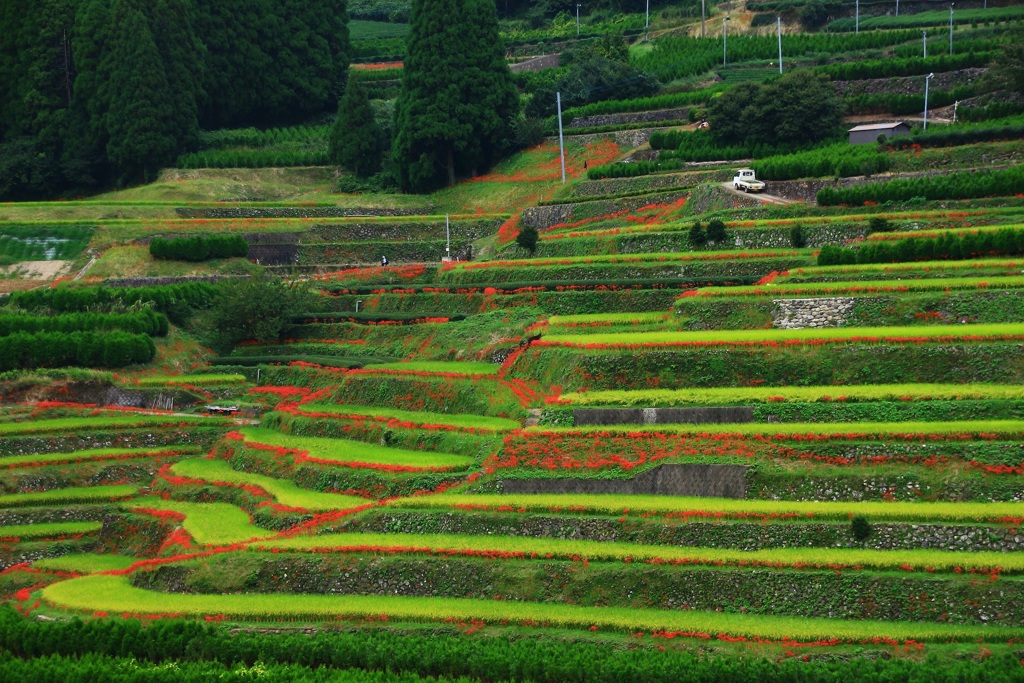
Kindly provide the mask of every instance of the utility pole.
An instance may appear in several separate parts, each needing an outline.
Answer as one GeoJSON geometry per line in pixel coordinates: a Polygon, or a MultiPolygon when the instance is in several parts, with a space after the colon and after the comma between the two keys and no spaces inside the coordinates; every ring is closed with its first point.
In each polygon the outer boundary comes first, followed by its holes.
{"type": "Polygon", "coordinates": [[[556,93],[557,112],[561,165],[561,172],[562,184],[564,185],[566,181],[565,160],[563,130],[560,97],[560,92],[556,93]]]}
{"type": "Polygon", "coordinates": [[[725,66],[727,62],[727,23],[731,18],[727,15],[723,20],[723,66],[725,66]]]}
{"type": "Polygon", "coordinates": [[[448,214],[446,214],[446,255],[450,262],[451,257],[450,248],[450,218],[448,214]]]}
{"type": "Polygon", "coordinates": [[[950,3],[950,8],[949,35],[949,55],[952,56],[953,52],[953,13],[954,3],[950,3]]]}
{"type": "Polygon", "coordinates": [[[927,128],[928,99],[929,91],[929,85],[930,79],[934,77],[934,73],[929,73],[926,77],[925,101],[923,123],[923,128],[926,132],[927,128]]]}
{"type": "Polygon", "coordinates": [[[649,41],[649,4],[650,0],[646,0],[645,19],[645,42],[649,41]]]}
{"type": "Polygon", "coordinates": [[[705,0],[701,0],[702,9],[701,26],[701,37],[705,39],[705,0]]]}
{"type": "Polygon", "coordinates": [[[927,32],[924,30],[922,30],[923,38],[923,58],[927,59],[927,32]]]}
{"type": "Polygon", "coordinates": [[[778,37],[778,45],[779,67],[779,73],[782,74],[783,72],[782,51],[781,34],[781,17],[777,17],[778,37]]]}
{"type": "Polygon", "coordinates": [[[899,0],[896,0],[896,4],[895,15],[897,18],[899,15],[899,0]]]}
{"type": "Polygon", "coordinates": [[[859,33],[859,0],[856,0],[855,21],[855,33],[859,33]]]}
{"type": "Polygon", "coordinates": [[[576,3],[576,14],[577,34],[578,38],[580,34],[580,21],[579,12],[581,5],[576,3]]]}

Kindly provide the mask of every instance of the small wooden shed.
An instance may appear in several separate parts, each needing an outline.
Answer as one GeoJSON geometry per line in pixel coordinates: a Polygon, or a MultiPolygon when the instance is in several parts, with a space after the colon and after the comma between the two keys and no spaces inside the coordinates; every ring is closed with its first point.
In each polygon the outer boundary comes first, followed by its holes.
{"type": "Polygon", "coordinates": [[[856,126],[850,129],[850,144],[866,144],[879,141],[879,135],[884,135],[888,138],[892,138],[900,135],[910,135],[910,125],[903,121],[895,121],[892,123],[868,123],[861,126],[856,126]]]}
{"type": "Polygon", "coordinates": [[[911,131],[910,125],[902,121],[859,125],[849,130],[849,144],[866,144],[875,143],[880,135],[885,135],[887,139],[904,135],[909,135],[911,131]]]}

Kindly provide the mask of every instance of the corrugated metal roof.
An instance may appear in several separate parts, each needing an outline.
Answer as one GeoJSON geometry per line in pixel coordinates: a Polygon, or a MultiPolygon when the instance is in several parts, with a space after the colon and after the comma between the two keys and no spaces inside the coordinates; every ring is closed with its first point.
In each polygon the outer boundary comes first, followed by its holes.
{"type": "Polygon", "coordinates": [[[875,130],[882,130],[891,129],[901,125],[908,126],[905,122],[901,121],[897,122],[874,124],[868,124],[860,125],[850,129],[848,132],[875,130]]]}

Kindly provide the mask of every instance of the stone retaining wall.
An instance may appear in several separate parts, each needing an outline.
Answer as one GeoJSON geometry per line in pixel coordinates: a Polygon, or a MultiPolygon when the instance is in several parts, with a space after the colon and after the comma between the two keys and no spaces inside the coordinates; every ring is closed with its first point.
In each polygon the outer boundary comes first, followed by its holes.
{"type": "Polygon", "coordinates": [[[741,499],[746,497],[746,466],[737,465],[672,464],[659,466],[641,473],[631,480],[587,479],[581,478],[547,479],[508,479],[500,480],[502,491],[509,494],[602,494],[687,496],[733,498],[741,499]]]}
{"type": "Polygon", "coordinates": [[[855,299],[846,297],[834,297],[830,298],[786,299],[773,300],[772,318],[774,327],[784,329],[820,328],[827,327],[839,327],[846,323],[847,319],[855,304],[855,299]]]}
{"type": "Polygon", "coordinates": [[[616,200],[601,200],[525,208],[521,216],[521,225],[541,229],[550,227],[557,224],[579,220],[624,210],[633,210],[655,203],[669,203],[690,197],[689,190],[653,195],[646,195],[616,200]]]}
{"type": "Polygon", "coordinates": [[[624,125],[638,123],[654,123],[666,121],[688,120],[691,108],[689,107],[671,109],[655,111],[598,115],[574,118],[569,125],[570,128],[582,128],[615,125],[624,125]]]}
{"type": "Polygon", "coordinates": [[[684,408],[619,408],[577,409],[573,411],[574,425],[663,424],[683,423],[696,424],[711,424],[752,422],[754,418],[753,408],[748,406],[684,408]]]}

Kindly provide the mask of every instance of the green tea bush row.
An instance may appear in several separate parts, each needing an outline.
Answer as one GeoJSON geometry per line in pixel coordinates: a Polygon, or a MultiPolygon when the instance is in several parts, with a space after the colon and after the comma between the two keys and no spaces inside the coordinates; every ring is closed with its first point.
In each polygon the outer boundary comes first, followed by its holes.
{"type": "Polygon", "coordinates": [[[572,107],[562,112],[563,123],[568,123],[577,118],[606,114],[640,112],[662,109],[668,109],[690,104],[703,104],[708,103],[719,88],[712,88],[693,92],[676,93],[640,98],[635,98],[620,100],[606,100],[576,107],[572,107]]]}
{"type": "Polygon", "coordinates": [[[34,334],[19,332],[0,338],[0,371],[41,367],[53,367],[74,366],[115,368],[140,363],[147,363],[155,357],[156,349],[152,340],[147,334],[134,334],[118,331],[103,333],[77,331],[68,333],[60,332],[42,332],[34,334]]]}
{"type": "Polygon", "coordinates": [[[611,178],[623,178],[643,176],[662,171],[677,170],[681,167],[681,163],[674,160],[668,161],[641,161],[625,163],[611,163],[588,169],[586,177],[590,180],[597,180],[611,178]]]}
{"type": "Polygon", "coordinates": [[[326,149],[321,150],[269,149],[264,150],[215,150],[182,154],[177,161],[177,167],[183,169],[214,168],[245,168],[323,166],[330,164],[329,155],[326,149]]]}
{"type": "Polygon", "coordinates": [[[890,157],[870,145],[852,146],[844,143],[824,148],[760,159],[752,164],[758,177],[767,180],[787,180],[814,177],[848,177],[860,175],[869,175],[886,171],[890,168],[890,157]]]}
{"type": "MultiPolygon", "coordinates": [[[[704,38],[664,37],[653,43],[652,51],[634,58],[636,66],[655,75],[663,82],[703,73],[722,63],[722,42],[720,38],[704,38]]],[[[783,49],[790,59],[815,54],[831,55],[854,51],[892,47],[921,37],[918,31],[907,30],[884,32],[862,32],[858,34],[788,34],[783,41],[783,49]]],[[[733,63],[746,61],[777,59],[778,45],[776,36],[735,35],[728,40],[729,60],[733,63]]]]}
{"type": "Polygon", "coordinates": [[[998,196],[1012,196],[1020,193],[1024,185],[1024,165],[1002,170],[983,170],[954,172],[936,176],[894,179],[884,183],[872,183],[846,188],[824,188],[817,193],[817,201],[820,206],[849,205],[858,205],[870,202],[879,203],[893,201],[906,201],[920,196],[927,200],[970,199],[998,196]]]}
{"type": "MultiPolygon", "coordinates": [[[[948,27],[950,12],[945,9],[936,10],[898,16],[879,16],[860,19],[859,29],[886,29],[913,28],[923,26],[935,26],[948,27]]],[[[1024,18],[1024,6],[1012,6],[970,9],[957,9],[954,15],[954,24],[1015,20],[1024,18]]],[[[826,28],[832,32],[853,32],[857,27],[856,18],[847,17],[830,22],[826,28]]]]}
{"type": "Polygon", "coordinates": [[[983,106],[966,106],[958,108],[957,115],[958,119],[965,122],[969,122],[986,121],[1024,113],[1024,103],[1016,102],[993,102],[983,106]]]}
{"type": "Polygon", "coordinates": [[[979,256],[1016,256],[1024,254],[1024,230],[1003,229],[996,231],[990,231],[957,235],[945,234],[935,238],[911,238],[895,241],[880,241],[866,244],[857,250],[832,245],[823,247],[818,257],[818,265],[844,265],[856,263],[891,263],[917,261],[970,259],[979,256]]]}
{"type": "Polygon", "coordinates": [[[152,240],[149,247],[150,253],[153,257],[159,259],[198,262],[217,258],[244,257],[248,254],[249,246],[245,238],[240,235],[219,235],[213,234],[174,238],[167,238],[157,237],[152,240]]]}
{"type": "MultiPolygon", "coordinates": [[[[864,94],[848,96],[844,98],[848,114],[876,114],[905,115],[922,113],[925,103],[923,78],[920,93],[912,95],[888,93],[864,94]]],[[[932,89],[929,94],[928,105],[932,109],[951,105],[958,101],[978,95],[978,86],[970,85],[947,91],[932,89]]]]}
{"type": "Polygon", "coordinates": [[[388,629],[318,630],[314,633],[268,633],[255,630],[233,631],[208,623],[166,619],[143,625],[137,620],[74,619],[67,621],[39,621],[25,618],[9,606],[0,610],[0,644],[7,653],[0,664],[12,680],[125,680],[117,676],[126,670],[152,681],[232,680],[223,662],[239,663],[239,680],[250,680],[256,663],[270,680],[337,680],[343,683],[418,683],[409,676],[469,676],[476,680],[491,680],[513,670],[519,680],[553,680],[615,683],[626,680],[642,680],[649,683],[674,683],[685,680],[729,680],[738,683],[781,683],[798,679],[807,683],[841,683],[865,680],[914,680],[925,677],[932,683],[951,683],[974,679],[1000,683],[1016,680],[1020,660],[1009,650],[981,658],[944,660],[932,654],[922,660],[906,657],[823,657],[810,666],[799,657],[774,658],[700,654],[681,649],[648,647],[622,648],[618,644],[550,638],[498,637],[467,637],[455,629],[423,633],[388,629]],[[44,665],[39,676],[31,672],[40,664],[44,665]],[[381,671],[371,677],[359,670],[381,671]],[[79,677],[73,673],[84,670],[88,673],[79,677]],[[104,661],[99,657],[124,658],[104,661]],[[118,665],[104,668],[105,661],[118,665]]]}
{"type": "Polygon", "coordinates": [[[10,305],[33,311],[75,312],[83,310],[108,309],[148,302],[152,302],[157,310],[167,314],[175,323],[188,315],[190,309],[209,306],[216,294],[217,286],[203,281],[171,285],[128,288],[106,287],[90,287],[76,288],[64,287],[16,292],[11,295],[10,305]]]}
{"type": "Polygon", "coordinates": [[[995,126],[979,126],[964,128],[935,129],[912,136],[903,136],[888,140],[884,143],[884,147],[900,150],[909,148],[913,146],[927,147],[957,146],[991,141],[1018,140],[1024,138],[1024,123],[995,126]]]}
{"type": "Polygon", "coordinates": [[[227,129],[201,132],[199,141],[201,150],[211,150],[235,147],[244,147],[256,149],[289,143],[325,143],[331,126],[298,126],[287,128],[275,128],[267,130],[260,130],[252,127],[241,129],[227,129]]]}
{"type": "Polygon", "coordinates": [[[282,354],[283,355],[275,355],[228,356],[211,358],[209,362],[213,365],[220,366],[237,366],[242,367],[249,366],[298,363],[318,365],[339,368],[359,368],[367,364],[386,363],[391,362],[395,359],[370,356],[356,358],[336,356],[315,356],[282,354]]]}
{"type": "Polygon", "coordinates": [[[964,54],[944,55],[926,58],[918,57],[903,59],[889,59],[843,62],[815,68],[816,72],[827,74],[832,80],[853,80],[889,78],[905,76],[923,75],[933,72],[939,73],[964,69],[986,67],[998,53],[992,52],[969,52],[964,54]]]}
{"type": "Polygon", "coordinates": [[[146,308],[136,313],[71,313],[53,316],[37,316],[26,314],[0,314],[0,336],[6,336],[20,332],[28,333],[49,332],[63,332],[109,330],[118,330],[138,334],[146,334],[152,336],[164,336],[168,333],[169,324],[167,316],[146,308]]]}

